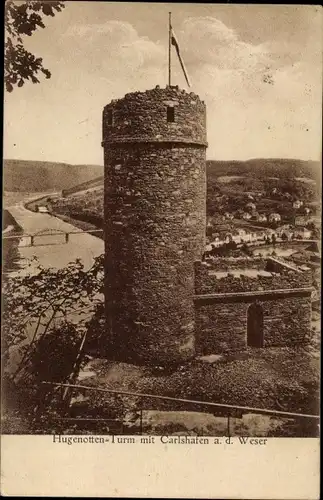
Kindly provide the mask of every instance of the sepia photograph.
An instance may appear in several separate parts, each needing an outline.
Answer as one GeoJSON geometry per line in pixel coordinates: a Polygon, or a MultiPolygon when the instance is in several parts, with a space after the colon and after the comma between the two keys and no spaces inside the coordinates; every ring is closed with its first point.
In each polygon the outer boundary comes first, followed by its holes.
{"type": "Polygon", "coordinates": [[[320,6],[76,1],[9,1],[5,8],[3,210],[2,249],[2,435],[51,435],[51,443],[98,443],[129,444],[137,442],[185,445],[222,444],[225,439],[266,446],[268,438],[319,438],[321,250],[322,58],[322,11],[320,6]]]}

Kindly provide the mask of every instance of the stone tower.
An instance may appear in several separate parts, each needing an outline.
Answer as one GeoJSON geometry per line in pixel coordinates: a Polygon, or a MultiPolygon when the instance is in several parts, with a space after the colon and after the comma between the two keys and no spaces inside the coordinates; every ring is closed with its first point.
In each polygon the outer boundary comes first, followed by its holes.
{"type": "Polygon", "coordinates": [[[178,363],[193,357],[195,353],[194,310],[194,261],[201,259],[205,244],[206,202],[206,106],[197,96],[173,86],[162,89],[158,85],[155,89],[127,94],[123,99],[113,101],[103,109],[103,137],[105,176],[104,197],[105,264],[106,344],[119,359],[150,364],[178,363]]]}

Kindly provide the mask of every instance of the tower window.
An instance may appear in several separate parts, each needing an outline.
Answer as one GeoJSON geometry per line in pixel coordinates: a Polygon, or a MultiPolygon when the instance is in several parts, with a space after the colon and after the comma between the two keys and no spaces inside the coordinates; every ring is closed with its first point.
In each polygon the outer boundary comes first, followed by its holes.
{"type": "Polygon", "coordinates": [[[175,108],[170,106],[168,106],[167,109],[167,122],[174,122],[175,120],[175,108]]]}
{"type": "Polygon", "coordinates": [[[112,124],[113,126],[113,114],[112,110],[108,110],[107,117],[107,124],[111,126],[112,124]]]}

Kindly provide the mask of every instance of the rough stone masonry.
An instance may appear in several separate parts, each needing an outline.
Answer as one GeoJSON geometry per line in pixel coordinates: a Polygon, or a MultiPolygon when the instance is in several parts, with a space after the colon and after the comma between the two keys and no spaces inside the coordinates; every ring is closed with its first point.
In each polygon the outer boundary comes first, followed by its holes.
{"type": "Polygon", "coordinates": [[[206,203],[206,107],[196,94],[184,92],[176,87],[157,88],[144,92],[137,92],[126,95],[123,99],[112,102],[103,109],[103,137],[105,176],[104,202],[105,238],[105,280],[107,335],[111,349],[123,359],[157,363],[176,363],[193,357],[195,353],[194,261],[201,258],[205,245],[206,203]]]}
{"type": "MultiPolygon", "coordinates": [[[[259,297],[259,291],[253,280],[235,281],[229,278],[221,282],[213,277],[211,281],[200,260],[205,249],[206,217],[206,106],[197,95],[180,90],[177,86],[128,93],[123,99],[113,101],[103,109],[103,138],[105,175],[104,190],[106,349],[108,354],[127,361],[158,364],[180,363],[200,353],[228,349],[245,348],[247,341],[246,306],[239,305],[243,283],[255,293],[248,298],[250,304],[259,297]],[[232,291],[239,298],[233,301],[227,294],[232,291]]],[[[266,307],[265,314],[271,315],[275,309],[275,319],[271,322],[267,317],[265,332],[271,345],[288,343],[294,337],[290,329],[279,328],[279,334],[275,337],[275,328],[285,322],[284,306],[266,307]]],[[[290,289],[299,289],[294,299],[297,310],[304,304],[308,313],[309,306],[310,288],[296,285],[300,275],[288,279],[285,272],[284,283],[289,283],[283,292],[273,296],[278,303],[285,297],[291,300],[290,289]]],[[[274,274],[271,282],[267,278],[265,287],[267,291],[280,285],[280,278],[274,274]]],[[[307,312],[301,325],[302,337],[309,324],[307,312]]]]}

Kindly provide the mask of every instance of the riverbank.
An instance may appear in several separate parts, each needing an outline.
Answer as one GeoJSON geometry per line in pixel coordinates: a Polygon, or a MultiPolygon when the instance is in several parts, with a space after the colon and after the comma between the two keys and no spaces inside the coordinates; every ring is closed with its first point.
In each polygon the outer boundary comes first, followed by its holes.
{"type": "Polygon", "coordinates": [[[52,212],[49,214],[61,220],[78,228],[85,232],[97,231],[95,234],[95,236],[103,240],[104,239],[103,230],[95,225],[90,223],[86,221],[80,220],[65,214],[61,214],[57,212],[52,212]]]}
{"type": "Polygon", "coordinates": [[[33,212],[37,213],[37,205],[45,206],[48,210],[49,215],[57,218],[80,229],[85,232],[99,231],[95,233],[95,236],[103,240],[104,238],[102,226],[101,228],[99,224],[94,224],[88,221],[86,214],[78,214],[78,217],[74,212],[73,214],[61,213],[56,210],[54,210],[50,202],[50,196],[44,196],[40,198],[35,199],[24,204],[25,208],[33,212]]]}

